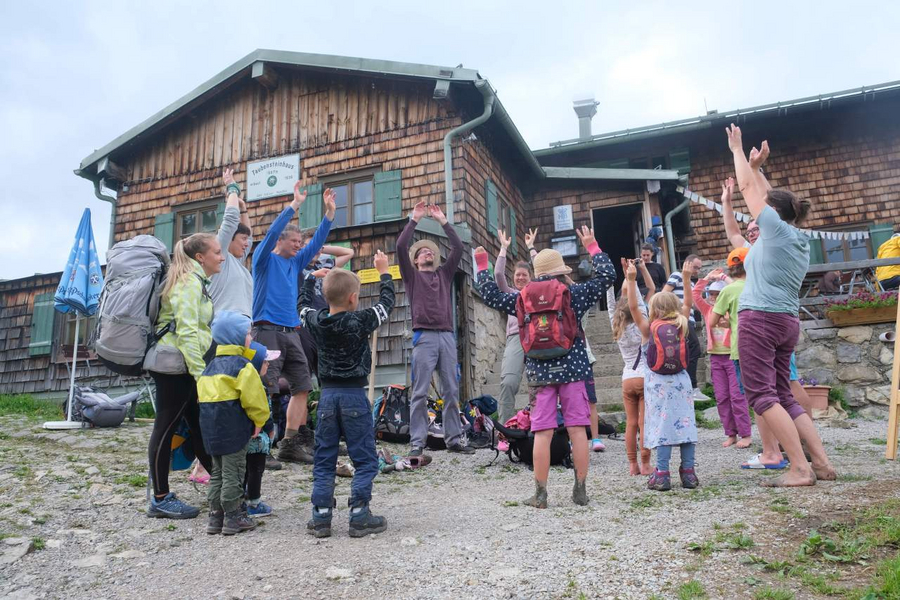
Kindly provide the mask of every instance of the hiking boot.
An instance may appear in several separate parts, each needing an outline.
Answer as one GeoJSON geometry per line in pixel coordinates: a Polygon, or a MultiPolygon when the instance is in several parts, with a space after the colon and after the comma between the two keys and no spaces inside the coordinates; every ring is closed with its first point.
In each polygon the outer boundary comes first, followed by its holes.
{"type": "Polygon", "coordinates": [[[475,454],[476,450],[470,446],[460,443],[455,443],[457,444],[448,445],[447,450],[448,452],[469,455],[475,454]]]}
{"type": "Polygon", "coordinates": [[[574,483],[572,499],[575,504],[581,506],[586,506],[589,502],[589,500],[586,489],[586,479],[578,480],[576,475],[575,485],[574,483]]]}
{"type": "Polygon", "coordinates": [[[170,492],[163,498],[158,500],[154,497],[151,498],[149,507],[146,515],[150,518],[187,519],[197,518],[201,509],[187,504],[178,499],[174,493],[170,492]]]}
{"type": "Polygon", "coordinates": [[[668,471],[663,472],[656,469],[650,476],[648,482],[648,489],[656,491],[667,491],[671,490],[671,485],[670,472],[668,471]]]}
{"type": "Polygon", "coordinates": [[[700,486],[699,481],[694,468],[688,469],[684,469],[680,468],[679,471],[682,487],[686,489],[694,489],[700,486]]]}
{"type": "Polygon", "coordinates": [[[274,471],[281,470],[283,467],[282,463],[278,461],[275,457],[270,454],[266,456],[265,465],[265,470],[274,471]]]}
{"type": "Polygon", "coordinates": [[[246,531],[254,530],[257,526],[257,523],[249,517],[247,513],[243,511],[239,508],[224,515],[224,523],[221,532],[224,535],[232,535],[246,531]]]}
{"type": "Polygon", "coordinates": [[[300,433],[290,438],[284,438],[279,445],[278,456],[278,460],[282,462],[286,462],[306,464],[313,464],[314,461],[312,453],[308,452],[302,442],[300,433]]]}
{"type": "Polygon", "coordinates": [[[332,508],[313,507],[312,517],[307,524],[307,533],[317,538],[331,537],[332,508]]]}
{"type": "Polygon", "coordinates": [[[373,515],[370,510],[367,502],[358,502],[351,506],[349,530],[349,537],[358,538],[373,534],[384,532],[387,528],[387,520],[383,517],[373,515]]]}
{"type": "Polygon", "coordinates": [[[348,464],[344,463],[339,463],[336,467],[336,475],[339,477],[352,478],[354,474],[354,470],[352,466],[348,464]]]}
{"type": "Polygon", "coordinates": [[[214,535],[222,532],[224,521],[224,511],[221,509],[217,511],[210,511],[208,517],[208,523],[206,529],[207,534],[214,535]]]}
{"type": "Polygon", "coordinates": [[[535,484],[535,494],[531,497],[525,500],[523,504],[536,508],[542,509],[546,509],[548,505],[548,499],[546,483],[542,484],[536,481],[535,484]]]}
{"type": "Polygon", "coordinates": [[[301,427],[298,431],[298,435],[304,448],[311,457],[314,453],[315,437],[314,431],[308,427],[301,427]]]}
{"type": "Polygon", "coordinates": [[[248,516],[253,517],[264,517],[272,515],[273,509],[268,505],[264,502],[260,501],[255,505],[248,505],[247,510],[248,516]]]}
{"type": "Polygon", "coordinates": [[[421,457],[424,453],[424,449],[421,447],[413,446],[408,454],[408,457],[421,457]]]}

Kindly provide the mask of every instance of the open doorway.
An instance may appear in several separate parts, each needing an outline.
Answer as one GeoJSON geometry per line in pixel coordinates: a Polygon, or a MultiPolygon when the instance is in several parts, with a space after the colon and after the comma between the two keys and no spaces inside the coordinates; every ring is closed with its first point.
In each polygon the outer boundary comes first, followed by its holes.
{"type": "MultiPolygon", "coordinates": [[[[592,217],[595,236],[600,246],[609,256],[612,261],[617,273],[617,281],[615,285],[617,292],[621,286],[624,276],[621,266],[621,258],[634,258],[639,256],[641,244],[645,237],[643,213],[643,203],[636,203],[592,210],[592,217]]],[[[605,306],[605,297],[601,303],[605,306]]]]}

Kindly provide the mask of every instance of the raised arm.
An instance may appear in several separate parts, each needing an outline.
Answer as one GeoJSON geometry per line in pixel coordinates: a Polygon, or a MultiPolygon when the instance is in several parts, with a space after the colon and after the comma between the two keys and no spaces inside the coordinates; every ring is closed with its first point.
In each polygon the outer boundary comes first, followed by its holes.
{"type": "Polygon", "coordinates": [[[421,218],[425,216],[426,206],[424,201],[420,201],[414,207],[410,215],[410,219],[406,226],[398,237],[396,242],[397,250],[396,254],[399,267],[408,292],[410,283],[414,278],[415,268],[409,256],[409,251],[413,235],[417,225],[421,218]]]}
{"type": "Polygon", "coordinates": [[[650,335],[650,329],[648,321],[640,309],[638,303],[639,292],[636,281],[637,271],[633,261],[628,261],[627,267],[625,272],[627,289],[628,305],[634,322],[642,334],[643,341],[648,340],[650,335]]]}
{"type": "Polygon", "coordinates": [[[335,192],[330,188],[325,190],[323,197],[323,201],[325,210],[325,215],[322,220],[312,238],[294,257],[292,260],[299,265],[301,270],[309,264],[314,256],[320,252],[329,233],[334,219],[336,207],[335,204],[335,192]]]}
{"type": "Polygon", "coordinates": [[[275,248],[276,243],[284,229],[302,205],[305,200],[307,195],[306,191],[302,191],[299,180],[294,187],[294,199],[273,222],[259,246],[255,251],[253,257],[253,262],[254,270],[256,270],[258,264],[266,264],[268,257],[275,248]]]}
{"type": "Polygon", "coordinates": [[[226,252],[228,247],[232,240],[239,224],[242,220],[241,207],[242,202],[239,196],[239,187],[235,182],[233,176],[233,170],[229,169],[223,169],[223,182],[226,186],[226,206],[222,221],[217,234],[217,238],[223,251],[226,252]]]}
{"type": "Polygon", "coordinates": [[[348,248],[341,246],[327,245],[323,245],[320,252],[334,256],[335,262],[335,268],[343,268],[355,255],[353,248],[348,248]]]}
{"type": "Polygon", "coordinates": [[[766,205],[766,199],[767,191],[765,179],[757,176],[759,167],[764,163],[769,154],[768,141],[763,141],[760,149],[753,160],[757,164],[756,175],[743,150],[741,129],[733,124],[726,129],[728,140],[728,144],[733,156],[738,186],[753,218],[757,218],[766,205]]]}
{"type": "Polygon", "coordinates": [[[682,273],[682,280],[685,287],[684,291],[682,307],[682,312],[685,317],[690,317],[692,309],[692,280],[693,270],[692,265],[686,261],[683,266],[682,273]]]}
{"type": "Polygon", "coordinates": [[[607,310],[611,325],[613,323],[616,306],[615,291],[614,286],[611,286],[607,289],[606,294],[607,310]]]}
{"type": "Polygon", "coordinates": [[[737,249],[745,246],[747,241],[743,236],[741,232],[741,228],[737,221],[733,207],[733,191],[735,183],[734,178],[730,177],[722,185],[722,192],[721,201],[723,209],[723,219],[726,235],[733,248],[737,249]]]}
{"type": "Polygon", "coordinates": [[[448,221],[440,207],[436,205],[429,205],[430,216],[438,222],[442,227],[450,243],[450,252],[445,262],[438,269],[448,272],[451,278],[457,271],[463,252],[463,245],[454,228],[448,221]]]}
{"type": "Polygon", "coordinates": [[[506,256],[507,250],[510,244],[510,238],[508,238],[503,230],[498,230],[498,237],[501,243],[501,249],[498,255],[494,271],[494,278],[500,291],[507,293],[515,293],[516,290],[512,289],[508,284],[506,273],[506,256]]]}
{"type": "Polygon", "coordinates": [[[539,229],[535,228],[533,229],[529,229],[525,234],[525,239],[526,247],[529,253],[529,262],[533,262],[534,257],[536,256],[538,252],[535,247],[535,240],[539,229]]]}
{"type": "Polygon", "coordinates": [[[395,304],[395,293],[393,281],[389,271],[389,262],[387,256],[379,249],[374,258],[374,265],[380,276],[380,291],[378,303],[362,312],[362,316],[365,328],[368,333],[374,331],[388,320],[390,314],[395,304]]]}
{"type": "Polygon", "coordinates": [[[583,246],[592,258],[593,270],[593,276],[588,281],[570,286],[572,306],[577,318],[581,319],[599,299],[608,288],[614,284],[616,277],[616,272],[608,255],[601,250],[594,236],[593,230],[583,225],[576,233],[581,241],[583,246]]]}
{"type": "Polygon", "coordinates": [[[509,315],[516,316],[516,305],[519,294],[515,293],[505,293],[500,290],[495,282],[490,276],[488,269],[488,255],[486,251],[483,247],[478,247],[475,251],[475,258],[477,271],[476,278],[476,284],[482,296],[484,304],[489,307],[509,315]]]}

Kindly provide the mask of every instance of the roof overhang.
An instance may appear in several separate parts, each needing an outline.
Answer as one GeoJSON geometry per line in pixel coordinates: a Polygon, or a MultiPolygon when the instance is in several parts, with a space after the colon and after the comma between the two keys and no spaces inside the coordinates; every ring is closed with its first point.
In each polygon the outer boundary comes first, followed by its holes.
{"type": "Polygon", "coordinates": [[[677,170],[646,169],[622,169],[600,168],[560,167],[550,167],[544,166],[543,170],[548,181],[561,179],[568,180],[578,179],[586,180],[646,181],[650,180],[665,181],[676,181],[680,178],[677,170]]]}

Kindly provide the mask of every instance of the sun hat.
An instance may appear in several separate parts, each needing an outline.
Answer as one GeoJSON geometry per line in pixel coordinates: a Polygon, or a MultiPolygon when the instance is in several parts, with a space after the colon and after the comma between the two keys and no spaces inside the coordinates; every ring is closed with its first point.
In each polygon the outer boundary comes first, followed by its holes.
{"type": "Polygon", "coordinates": [[[543,249],[533,258],[533,265],[535,277],[566,275],[571,273],[572,269],[565,265],[564,261],[561,255],[558,251],[550,249],[543,249]]]}
{"type": "Polygon", "coordinates": [[[411,246],[409,253],[410,261],[415,265],[416,256],[419,250],[426,248],[430,249],[433,253],[435,258],[435,267],[440,266],[441,257],[440,250],[437,245],[437,244],[430,240],[425,239],[417,242],[411,246]]]}
{"type": "Polygon", "coordinates": [[[254,367],[259,371],[263,368],[263,362],[275,360],[280,357],[281,352],[277,350],[270,351],[263,345],[255,341],[251,343],[250,347],[255,353],[251,361],[254,367]]]}
{"type": "Polygon", "coordinates": [[[741,247],[733,250],[730,252],[727,258],[727,264],[729,267],[743,264],[749,251],[749,249],[745,247],[741,247]]]}
{"type": "Polygon", "coordinates": [[[708,292],[712,293],[721,292],[725,288],[727,284],[723,281],[715,281],[707,288],[708,292]]]}

